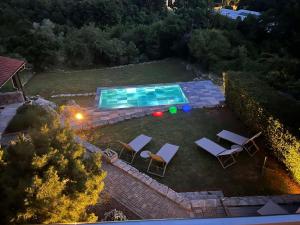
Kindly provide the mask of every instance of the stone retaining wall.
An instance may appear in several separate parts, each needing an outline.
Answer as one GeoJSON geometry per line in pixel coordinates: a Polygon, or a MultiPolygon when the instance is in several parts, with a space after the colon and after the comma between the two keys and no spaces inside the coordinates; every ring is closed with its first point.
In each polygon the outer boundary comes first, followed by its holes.
{"type": "Polygon", "coordinates": [[[75,94],[69,93],[62,94],[52,95],[51,98],[55,98],[66,97],[80,97],[95,96],[96,94],[96,92],[89,92],[87,93],[79,93],[75,94]]]}
{"type": "Polygon", "coordinates": [[[293,195],[284,195],[264,196],[255,196],[235,197],[226,197],[222,198],[223,205],[228,207],[237,206],[257,206],[266,204],[270,199],[278,204],[287,204],[300,203],[300,194],[296,195],[297,194],[293,195]]]}
{"type": "Polygon", "coordinates": [[[14,91],[16,92],[8,92],[0,93],[0,105],[5,105],[17,103],[21,103],[25,101],[24,100],[22,92],[18,91],[14,91]]]}

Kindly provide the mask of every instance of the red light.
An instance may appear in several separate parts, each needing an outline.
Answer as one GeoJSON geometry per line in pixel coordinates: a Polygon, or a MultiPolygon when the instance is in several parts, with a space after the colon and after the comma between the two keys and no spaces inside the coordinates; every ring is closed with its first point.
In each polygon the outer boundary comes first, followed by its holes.
{"type": "Polygon", "coordinates": [[[155,112],[154,113],[153,111],[152,116],[156,117],[160,117],[163,116],[163,112],[159,111],[155,112]]]}

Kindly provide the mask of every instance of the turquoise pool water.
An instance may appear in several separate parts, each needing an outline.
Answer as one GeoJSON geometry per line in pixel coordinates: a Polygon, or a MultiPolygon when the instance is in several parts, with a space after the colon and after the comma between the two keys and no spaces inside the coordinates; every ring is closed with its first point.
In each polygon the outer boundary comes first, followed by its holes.
{"type": "Polygon", "coordinates": [[[154,85],[133,87],[113,88],[101,89],[99,103],[99,108],[111,109],[115,109],[137,107],[157,106],[162,105],[170,105],[183,104],[188,103],[188,100],[184,94],[180,86],[181,85],[173,84],[171,85],[154,85]]]}

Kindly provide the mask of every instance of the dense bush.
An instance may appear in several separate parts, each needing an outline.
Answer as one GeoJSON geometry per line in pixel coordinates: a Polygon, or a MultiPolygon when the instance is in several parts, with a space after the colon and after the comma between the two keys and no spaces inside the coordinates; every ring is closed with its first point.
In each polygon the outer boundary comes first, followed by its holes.
{"type": "Polygon", "coordinates": [[[127,219],[126,215],[121,211],[114,209],[110,211],[105,213],[104,216],[104,221],[126,221],[127,219]]]}
{"type": "Polygon", "coordinates": [[[37,128],[39,127],[43,124],[50,123],[48,122],[52,120],[52,115],[47,113],[46,110],[38,106],[30,105],[24,105],[17,110],[17,114],[15,116],[11,121],[8,126],[6,130],[6,132],[16,132],[26,130],[30,128],[37,128]]]}
{"type": "Polygon", "coordinates": [[[226,100],[228,105],[246,125],[254,131],[262,131],[267,144],[272,150],[272,152],[287,168],[296,181],[300,184],[300,141],[299,137],[300,131],[299,129],[300,125],[299,114],[300,116],[300,103],[286,96],[281,94],[269,86],[264,82],[256,78],[250,74],[238,72],[228,72],[225,76],[225,84],[226,100]]]}
{"type": "Polygon", "coordinates": [[[206,30],[198,29],[193,32],[189,45],[190,50],[192,55],[205,67],[212,70],[214,64],[215,64],[219,61],[223,61],[230,56],[231,52],[231,45],[228,39],[224,36],[223,31],[219,30],[206,30]]]}

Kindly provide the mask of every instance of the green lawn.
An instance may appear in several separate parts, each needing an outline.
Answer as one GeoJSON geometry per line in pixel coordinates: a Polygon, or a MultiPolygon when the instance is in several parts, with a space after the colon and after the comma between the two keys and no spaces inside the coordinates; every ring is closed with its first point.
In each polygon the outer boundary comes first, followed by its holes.
{"type": "Polygon", "coordinates": [[[165,83],[170,82],[188,81],[192,80],[193,76],[191,72],[185,70],[185,66],[181,60],[173,59],[169,59],[149,64],[139,64],[131,66],[126,66],[118,68],[108,68],[92,70],[73,71],[65,72],[51,72],[38,74],[33,78],[30,81],[26,86],[26,92],[31,95],[36,95],[38,94],[47,97],[55,94],[68,93],[74,93],[95,92],[97,87],[126,85],[137,84],[165,83]]]}
{"type": "MultiPolygon", "coordinates": [[[[5,83],[0,89],[0,93],[3,92],[9,92],[16,91],[16,90],[13,86],[12,80],[11,79],[5,83]]],[[[19,73],[20,81],[21,79],[22,84],[26,83],[32,76],[32,73],[27,71],[24,71],[19,73]]]]}
{"type": "MultiPolygon", "coordinates": [[[[245,151],[237,156],[237,164],[225,170],[221,167],[217,159],[206,152],[196,147],[194,141],[202,137],[207,137],[217,142],[216,133],[223,129],[231,130],[246,135],[250,135],[247,130],[231,113],[228,109],[201,109],[186,113],[180,112],[175,115],[171,115],[167,113],[161,118],[149,116],[122,122],[114,125],[110,125],[86,132],[86,137],[100,147],[104,147],[118,139],[127,142],[142,133],[153,137],[153,141],[145,148],[155,153],[164,144],[168,142],[180,146],[178,153],[169,166],[167,170],[165,178],[155,178],[159,181],[169,186],[178,191],[223,190],[226,195],[243,195],[266,194],[293,193],[300,193],[300,188],[291,180],[283,169],[276,161],[269,157],[267,161],[267,168],[264,172],[263,176],[261,172],[265,154],[264,149],[251,158],[245,151]]],[[[138,157],[133,165],[145,173],[148,162],[138,157]]],[[[120,146],[115,143],[112,143],[112,147],[119,150],[120,146]]],[[[222,145],[229,147],[230,143],[222,142],[222,145]]]]}

